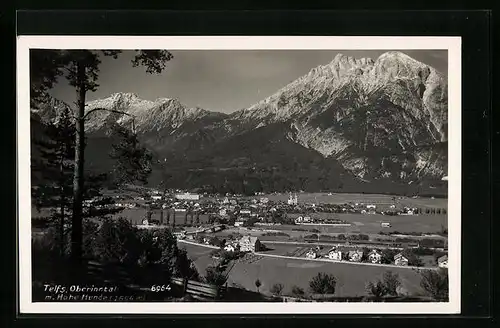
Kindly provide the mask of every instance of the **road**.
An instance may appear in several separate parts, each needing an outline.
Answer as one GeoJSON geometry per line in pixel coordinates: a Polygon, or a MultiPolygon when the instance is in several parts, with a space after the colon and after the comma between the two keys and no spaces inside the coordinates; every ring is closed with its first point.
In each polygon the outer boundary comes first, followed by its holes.
{"type": "MultiPolygon", "coordinates": [[[[265,257],[273,258],[277,258],[298,260],[313,261],[322,262],[335,263],[349,265],[355,265],[383,267],[399,268],[403,269],[422,270],[434,270],[439,269],[436,267],[424,267],[404,266],[400,266],[388,264],[379,264],[360,262],[339,261],[335,261],[328,259],[313,259],[297,257],[277,255],[268,254],[259,252],[256,252],[253,254],[265,257]]],[[[214,249],[218,249],[220,248],[215,246],[209,245],[201,244],[194,242],[183,240],[178,240],[178,242],[183,243],[194,245],[196,246],[209,248],[214,249]]]]}

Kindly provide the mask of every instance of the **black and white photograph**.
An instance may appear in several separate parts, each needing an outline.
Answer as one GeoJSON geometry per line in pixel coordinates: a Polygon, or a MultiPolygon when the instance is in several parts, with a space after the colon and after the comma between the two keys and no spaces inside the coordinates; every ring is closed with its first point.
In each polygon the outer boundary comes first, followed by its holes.
{"type": "Polygon", "coordinates": [[[21,307],[29,311],[96,312],[183,313],[460,313],[460,38],[290,37],[158,37],[25,37],[18,39],[19,232],[21,307]]]}

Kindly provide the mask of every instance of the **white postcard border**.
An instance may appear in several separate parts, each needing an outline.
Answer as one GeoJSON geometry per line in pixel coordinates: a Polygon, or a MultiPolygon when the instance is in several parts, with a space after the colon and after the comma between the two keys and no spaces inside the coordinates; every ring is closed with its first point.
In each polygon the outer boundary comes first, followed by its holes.
{"type": "Polygon", "coordinates": [[[368,37],[294,36],[17,36],[17,153],[18,199],[19,307],[20,313],[81,313],[160,314],[359,314],[460,314],[461,276],[461,77],[461,37],[368,37]],[[149,49],[190,50],[305,50],[309,49],[322,50],[414,50],[421,49],[448,50],[448,210],[449,288],[449,302],[443,303],[245,303],[108,303],[86,303],[32,302],[31,293],[31,204],[31,198],[30,137],[29,52],[30,48],[47,49],[149,49]]]}

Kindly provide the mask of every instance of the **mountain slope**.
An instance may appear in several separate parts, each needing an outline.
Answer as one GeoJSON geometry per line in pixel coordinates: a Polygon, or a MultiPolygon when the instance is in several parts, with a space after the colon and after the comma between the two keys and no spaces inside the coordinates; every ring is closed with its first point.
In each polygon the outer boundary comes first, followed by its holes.
{"type": "MultiPolygon", "coordinates": [[[[375,59],[365,58],[357,59],[339,54],[328,64],[319,66],[256,104],[228,115],[184,106],[177,99],[161,98],[154,101],[142,100],[136,94],[119,93],[87,103],[87,111],[91,111],[86,127],[88,134],[88,165],[108,167],[113,165],[105,160],[113,139],[109,138],[109,125],[117,123],[134,127],[143,143],[155,153],[156,169],[152,180],[155,184],[161,180],[180,188],[202,187],[229,190],[316,190],[320,189],[381,192],[417,190],[438,186],[445,193],[447,188],[438,182],[447,172],[447,78],[435,69],[399,52],[388,52],[375,59]],[[103,107],[106,111],[94,110],[103,107]]],[[[47,108],[36,113],[43,118],[50,118],[62,104],[54,100],[47,108]]]]}

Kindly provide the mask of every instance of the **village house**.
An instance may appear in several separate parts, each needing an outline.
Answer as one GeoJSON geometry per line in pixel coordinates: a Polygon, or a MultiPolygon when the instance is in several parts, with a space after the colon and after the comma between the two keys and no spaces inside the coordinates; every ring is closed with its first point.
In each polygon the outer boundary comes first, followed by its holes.
{"type": "Polygon", "coordinates": [[[401,253],[399,253],[394,256],[394,261],[395,265],[402,266],[408,266],[408,258],[407,258],[401,253]]]}
{"type": "Polygon", "coordinates": [[[368,254],[368,258],[370,262],[376,264],[380,264],[381,262],[382,256],[379,251],[375,250],[373,250],[368,254]]]}
{"type": "Polygon", "coordinates": [[[231,244],[228,244],[224,246],[224,250],[228,252],[234,252],[238,249],[238,245],[233,243],[229,243],[231,244]]]}
{"type": "Polygon", "coordinates": [[[355,251],[349,251],[348,256],[349,261],[354,262],[361,262],[361,260],[363,256],[363,252],[359,250],[355,251]]]}
{"type": "Polygon", "coordinates": [[[156,200],[161,200],[162,198],[162,196],[160,195],[153,195],[152,194],[151,199],[156,200]]]}
{"type": "Polygon", "coordinates": [[[316,250],[312,249],[310,250],[306,253],[306,258],[315,259],[317,258],[318,254],[316,250]]]}
{"type": "Polygon", "coordinates": [[[262,245],[260,241],[257,237],[251,236],[243,236],[239,241],[240,250],[243,252],[257,252],[261,250],[262,249],[262,245]]]}
{"type": "Polygon", "coordinates": [[[328,253],[328,258],[332,260],[339,261],[343,260],[342,259],[342,251],[336,248],[332,248],[328,253]]]}
{"type": "Polygon", "coordinates": [[[443,268],[448,268],[448,255],[445,255],[438,258],[438,267],[443,268]]]}

